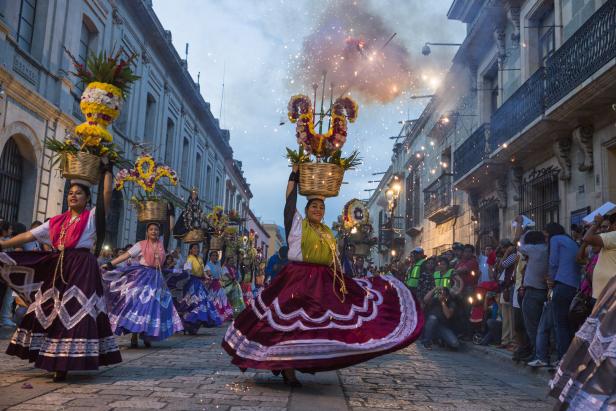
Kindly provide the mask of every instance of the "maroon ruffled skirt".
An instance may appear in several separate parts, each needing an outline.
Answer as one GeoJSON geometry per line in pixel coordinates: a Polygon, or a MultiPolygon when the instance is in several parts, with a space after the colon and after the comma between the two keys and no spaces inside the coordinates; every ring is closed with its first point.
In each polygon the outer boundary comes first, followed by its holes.
{"type": "Polygon", "coordinates": [[[342,302],[340,292],[334,292],[333,273],[330,267],[307,263],[291,262],[274,278],[273,282],[256,297],[252,305],[244,310],[229,327],[223,340],[222,345],[232,358],[232,363],[243,369],[249,368],[275,370],[291,368],[310,373],[344,368],[406,347],[419,337],[424,321],[419,305],[409,290],[398,280],[391,276],[362,279],[344,278],[347,292],[342,302]]]}
{"type": "Polygon", "coordinates": [[[60,253],[56,252],[12,252],[8,254],[18,265],[4,265],[0,262],[0,276],[29,306],[26,314],[17,328],[7,349],[7,354],[34,362],[35,366],[49,371],[94,370],[103,365],[108,365],[121,362],[121,356],[107,316],[102,281],[96,257],[86,249],[65,250],[62,275],[58,272],[54,281],[54,274],[60,253]]]}

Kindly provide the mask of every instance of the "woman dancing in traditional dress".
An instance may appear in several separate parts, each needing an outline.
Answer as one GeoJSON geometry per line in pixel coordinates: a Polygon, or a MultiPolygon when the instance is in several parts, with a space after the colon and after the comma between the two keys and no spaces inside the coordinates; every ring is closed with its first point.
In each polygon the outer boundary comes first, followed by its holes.
{"type": "Polygon", "coordinates": [[[172,290],[178,295],[175,299],[176,307],[182,318],[186,332],[192,335],[196,335],[198,330],[201,326],[208,327],[214,327],[219,326],[222,322],[213,304],[203,283],[204,275],[204,264],[202,259],[199,255],[200,249],[199,244],[195,243],[190,245],[188,258],[183,267],[183,271],[175,270],[168,272],[167,283],[172,290]]]}
{"type": "Polygon", "coordinates": [[[243,369],[251,368],[272,370],[276,374],[282,370],[285,382],[293,386],[301,386],[295,375],[295,370],[312,373],[343,368],[406,347],[420,335],[424,320],[418,304],[404,284],[391,276],[367,279],[349,279],[341,273],[333,233],[322,221],[325,208],[323,198],[310,198],[305,209],[307,218],[302,218],[296,209],[298,170],[295,165],[288,182],[285,210],[285,228],[289,252],[289,263],[257,297],[253,305],[242,312],[228,328],[222,344],[232,358],[232,363],[243,369]]]}
{"type": "Polygon", "coordinates": [[[22,300],[29,304],[27,312],[11,339],[6,353],[34,362],[36,367],[54,372],[54,381],[64,381],[69,370],[96,370],[99,366],[121,363],[121,356],[106,313],[103,285],[96,257],[101,248],[105,230],[105,210],[109,210],[112,190],[111,168],[108,164],[102,176],[104,183],[95,208],[87,208],[91,198],[90,188],[82,182],[72,181],[67,194],[68,211],[51,219],[37,228],[0,243],[0,248],[16,247],[32,241],[37,241],[54,247],[52,252],[14,252],[2,255],[0,259],[4,264],[0,269],[1,278],[17,292],[22,300]],[[92,248],[97,249],[96,255],[91,252],[92,248]]]}
{"type": "Polygon", "coordinates": [[[137,348],[139,335],[142,339],[145,346],[149,348],[151,340],[159,341],[167,338],[178,332],[183,331],[182,322],[173,304],[172,297],[162,274],[162,265],[165,260],[165,252],[163,244],[160,238],[160,224],[151,221],[146,228],[146,239],[137,243],[125,253],[103,266],[108,272],[102,276],[108,288],[107,300],[109,308],[109,314],[113,329],[116,335],[132,333],[131,342],[131,348],[137,348]],[[140,261],[138,265],[122,267],[115,267],[130,258],[140,261]]]}
{"type": "Polygon", "coordinates": [[[238,276],[235,267],[235,257],[227,257],[223,266],[223,274],[221,278],[221,281],[229,302],[233,309],[234,317],[242,311],[245,307],[242,292],[242,290],[238,281],[238,276]]]}
{"type": "Polygon", "coordinates": [[[209,280],[208,288],[215,306],[219,315],[223,321],[232,320],[234,316],[233,309],[229,303],[224,289],[221,283],[221,279],[223,271],[219,258],[219,251],[210,251],[209,255],[209,259],[205,267],[205,273],[209,280]]]}

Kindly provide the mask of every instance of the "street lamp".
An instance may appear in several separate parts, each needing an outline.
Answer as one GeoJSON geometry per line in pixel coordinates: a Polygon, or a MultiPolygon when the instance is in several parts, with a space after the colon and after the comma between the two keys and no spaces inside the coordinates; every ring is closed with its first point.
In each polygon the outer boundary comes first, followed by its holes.
{"type": "Polygon", "coordinates": [[[425,57],[431,54],[431,50],[430,46],[460,46],[463,44],[459,43],[436,43],[426,42],[424,46],[422,48],[422,53],[425,57]]]}
{"type": "Polygon", "coordinates": [[[389,228],[391,232],[391,255],[393,258],[396,254],[394,246],[394,219],[394,211],[397,205],[397,201],[399,197],[402,188],[399,182],[396,181],[386,190],[385,195],[388,203],[388,207],[390,214],[389,228]]]}

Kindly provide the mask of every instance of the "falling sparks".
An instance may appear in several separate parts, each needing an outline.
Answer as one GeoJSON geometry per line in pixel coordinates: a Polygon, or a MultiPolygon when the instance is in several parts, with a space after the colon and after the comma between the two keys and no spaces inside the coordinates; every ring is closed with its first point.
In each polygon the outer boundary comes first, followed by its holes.
{"type": "Polygon", "coordinates": [[[412,66],[410,53],[403,44],[395,40],[395,29],[387,25],[382,17],[372,13],[364,3],[351,4],[343,1],[330,3],[324,10],[311,34],[304,38],[303,49],[296,59],[290,76],[297,79],[309,89],[315,84],[320,84],[326,72],[327,86],[330,90],[333,83],[333,92],[338,95],[351,91],[367,103],[375,102],[386,103],[392,101],[401,95],[403,90],[407,90],[412,83],[414,70],[412,66]]]}

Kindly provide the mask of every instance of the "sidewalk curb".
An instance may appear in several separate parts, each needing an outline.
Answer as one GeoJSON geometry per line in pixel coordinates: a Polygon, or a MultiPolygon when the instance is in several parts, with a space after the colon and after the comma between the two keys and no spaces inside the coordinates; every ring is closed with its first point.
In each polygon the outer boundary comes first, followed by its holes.
{"type": "Polygon", "coordinates": [[[553,369],[547,367],[535,368],[527,366],[526,363],[512,361],[512,353],[506,350],[496,348],[487,346],[482,346],[469,343],[471,344],[465,344],[465,352],[478,357],[488,357],[493,360],[504,364],[525,374],[547,382],[553,377],[554,371],[553,369]]]}

